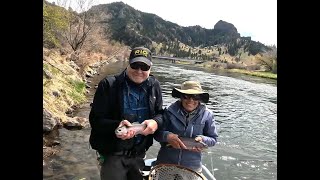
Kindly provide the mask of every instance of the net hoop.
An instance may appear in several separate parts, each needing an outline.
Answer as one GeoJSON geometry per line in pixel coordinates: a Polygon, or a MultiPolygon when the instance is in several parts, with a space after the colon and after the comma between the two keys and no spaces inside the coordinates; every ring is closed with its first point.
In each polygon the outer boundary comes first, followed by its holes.
{"type": "Polygon", "coordinates": [[[172,164],[159,164],[151,168],[149,175],[148,180],[206,180],[206,178],[201,174],[186,167],[180,165],[172,164]]]}

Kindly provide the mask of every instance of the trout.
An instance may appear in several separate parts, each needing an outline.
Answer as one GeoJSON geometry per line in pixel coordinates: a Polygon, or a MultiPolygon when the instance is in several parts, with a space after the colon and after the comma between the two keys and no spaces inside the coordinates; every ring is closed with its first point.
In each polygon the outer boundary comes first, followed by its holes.
{"type": "MultiPolygon", "coordinates": [[[[204,149],[208,148],[208,145],[203,142],[195,141],[195,139],[194,138],[184,137],[179,137],[179,138],[187,148],[187,149],[191,149],[195,147],[197,148],[201,148],[204,149]]],[[[167,144],[167,146],[172,146],[169,144],[167,144]]]]}
{"type": "Polygon", "coordinates": [[[129,130],[131,130],[135,131],[135,135],[139,134],[146,129],[146,124],[142,124],[134,122],[133,124],[132,122],[132,126],[121,126],[117,128],[116,127],[115,134],[118,135],[122,135],[126,134],[129,130]]]}

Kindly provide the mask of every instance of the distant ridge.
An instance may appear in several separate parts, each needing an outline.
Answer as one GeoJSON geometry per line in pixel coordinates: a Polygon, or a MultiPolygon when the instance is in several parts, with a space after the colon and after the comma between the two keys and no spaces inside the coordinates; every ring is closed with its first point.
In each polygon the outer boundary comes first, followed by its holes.
{"type": "Polygon", "coordinates": [[[241,37],[234,25],[226,21],[220,20],[214,25],[214,29],[206,29],[199,26],[195,26],[183,27],[169,21],[165,21],[160,17],[154,14],[146,13],[140,11],[122,2],[114,2],[109,4],[103,4],[94,6],[88,11],[93,14],[94,14],[102,26],[108,27],[110,31],[112,39],[123,43],[130,46],[146,45],[151,47],[153,43],[164,43],[168,44],[174,42],[180,42],[192,47],[202,46],[200,47],[216,46],[214,45],[227,47],[227,53],[233,56],[237,55],[237,54],[240,49],[253,55],[270,50],[270,48],[262,43],[251,40],[251,37],[241,37]]]}

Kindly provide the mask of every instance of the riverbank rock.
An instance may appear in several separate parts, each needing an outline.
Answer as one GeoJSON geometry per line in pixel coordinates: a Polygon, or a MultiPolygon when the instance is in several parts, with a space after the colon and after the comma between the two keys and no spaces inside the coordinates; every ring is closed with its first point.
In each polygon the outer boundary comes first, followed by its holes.
{"type": "Polygon", "coordinates": [[[54,129],[61,127],[61,124],[59,120],[55,117],[53,117],[53,115],[47,110],[43,108],[43,133],[48,133],[52,131],[54,129]]]}
{"type": "Polygon", "coordinates": [[[76,117],[70,118],[71,117],[67,118],[67,123],[66,121],[63,125],[63,127],[69,130],[79,130],[85,128],[85,127],[89,127],[89,122],[87,118],[81,117],[76,117]]]}

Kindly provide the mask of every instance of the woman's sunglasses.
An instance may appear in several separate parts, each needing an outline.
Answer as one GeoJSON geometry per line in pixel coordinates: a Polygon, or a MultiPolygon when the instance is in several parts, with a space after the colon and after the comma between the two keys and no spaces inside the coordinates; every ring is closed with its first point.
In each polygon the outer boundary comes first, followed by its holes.
{"type": "Polygon", "coordinates": [[[135,63],[131,63],[130,66],[132,69],[137,70],[140,68],[142,71],[148,71],[150,69],[150,65],[149,67],[148,65],[144,63],[134,62],[135,63]]]}
{"type": "Polygon", "coordinates": [[[197,101],[201,100],[201,98],[199,94],[183,94],[180,96],[184,99],[191,99],[192,97],[192,99],[197,101]]]}

